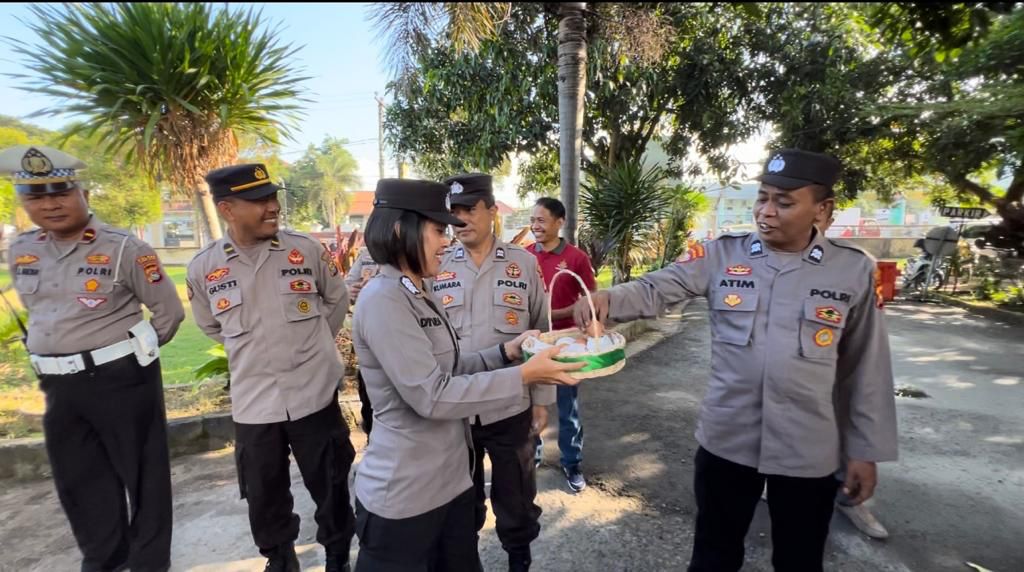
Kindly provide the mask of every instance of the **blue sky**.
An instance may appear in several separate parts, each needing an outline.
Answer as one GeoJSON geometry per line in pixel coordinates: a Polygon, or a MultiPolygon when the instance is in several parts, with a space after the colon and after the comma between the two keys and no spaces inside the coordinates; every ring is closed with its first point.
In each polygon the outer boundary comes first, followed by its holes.
{"type": "MultiPolygon", "coordinates": [[[[368,4],[333,4],[274,3],[261,5],[266,22],[280,25],[283,42],[302,47],[294,62],[305,69],[304,75],[311,77],[305,85],[313,102],[307,106],[305,116],[295,133],[295,141],[284,143],[283,156],[289,160],[298,158],[309,143],[319,143],[325,135],[347,138],[351,143],[349,149],[359,162],[363,189],[372,189],[378,176],[377,105],[373,98],[375,90],[383,97],[388,75],[381,62],[379,45],[367,19],[371,9],[368,4]]],[[[54,130],[68,121],[58,118],[26,118],[32,112],[54,104],[55,100],[16,89],[5,76],[0,83],[0,113],[21,118],[54,130]]],[[[0,4],[0,21],[5,22],[3,35],[24,39],[26,43],[35,43],[35,36],[17,19],[31,16],[26,3],[14,4],[0,4]]],[[[0,74],[25,71],[18,63],[20,59],[5,42],[0,42],[0,74]]],[[[386,166],[389,176],[396,176],[394,161],[390,159],[386,166]]],[[[233,2],[231,7],[247,5],[233,2]]]]}

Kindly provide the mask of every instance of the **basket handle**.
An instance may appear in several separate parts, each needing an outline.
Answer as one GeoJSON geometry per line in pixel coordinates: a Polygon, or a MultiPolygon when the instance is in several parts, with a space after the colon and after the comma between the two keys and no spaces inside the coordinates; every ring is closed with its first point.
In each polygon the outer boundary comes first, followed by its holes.
{"type": "Polygon", "coordinates": [[[594,307],[590,292],[583,280],[579,275],[568,269],[562,269],[553,276],[549,285],[549,290],[547,298],[547,313],[549,325],[548,331],[553,331],[552,308],[552,302],[555,283],[559,276],[565,274],[572,275],[580,285],[587,299],[593,321],[597,320],[595,307],[594,307]]]}

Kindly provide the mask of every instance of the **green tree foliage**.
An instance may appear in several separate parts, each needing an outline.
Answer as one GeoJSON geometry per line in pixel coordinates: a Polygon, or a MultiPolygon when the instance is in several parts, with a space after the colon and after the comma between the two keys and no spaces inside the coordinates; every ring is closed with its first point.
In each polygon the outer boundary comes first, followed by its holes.
{"type": "Polygon", "coordinates": [[[319,146],[310,145],[302,157],[290,166],[290,178],[287,182],[289,207],[294,206],[296,216],[309,217],[330,228],[334,228],[346,213],[349,205],[349,192],[357,189],[360,184],[358,173],[358,163],[352,154],[345,148],[348,140],[327,136],[319,146]]]}
{"type": "MultiPolygon", "coordinates": [[[[758,67],[766,14],[742,6],[705,4],[655,3],[647,4],[594,4],[593,36],[588,43],[588,89],[584,115],[584,169],[590,171],[641,157],[649,140],[661,138],[670,157],[669,171],[698,174],[702,164],[691,155],[699,151],[715,171],[727,174],[731,169],[724,146],[746,139],[756,130],[759,104],[754,92],[761,76],[758,67]]],[[[401,155],[412,159],[420,171],[433,176],[463,170],[491,171],[509,154],[523,153],[543,160],[526,182],[551,180],[551,155],[557,151],[557,19],[540,4],[517,4],[495,38],[483,40],[475,53],[454,52],[444,43],[434,42],[413,50],[416,64],[411,72],[388,86],[395,98],[386,115],[387,142],[401,155]]]]}

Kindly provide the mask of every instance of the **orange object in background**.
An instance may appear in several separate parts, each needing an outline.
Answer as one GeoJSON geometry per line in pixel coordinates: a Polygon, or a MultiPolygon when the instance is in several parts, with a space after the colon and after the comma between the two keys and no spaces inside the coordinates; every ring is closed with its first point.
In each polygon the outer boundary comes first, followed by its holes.
{"type": "Polygon", "coordinates": [[[880,280],[882,288],[882,296],[885,301],[891,301],[895,298],[896,290],[896,280],[899,273],[896,262],[877,261],[877,267],[881,274],[880,280]]]}

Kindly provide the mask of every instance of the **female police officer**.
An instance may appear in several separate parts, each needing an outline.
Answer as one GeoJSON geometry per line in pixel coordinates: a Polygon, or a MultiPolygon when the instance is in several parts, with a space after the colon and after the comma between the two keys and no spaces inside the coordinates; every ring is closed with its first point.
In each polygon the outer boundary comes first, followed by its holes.
{"type": "Polygon", "coordinates": [[[469,453],[472,443],[466,418],[479,413],[514,408],[522,398],[522,385],[547,380],[565,384],[576,383],[566,372],[579,368],[551,360],[557,349],[539,353],[521,366],[502,369],[521,356],[520,345],[531,331],[510,342],[477,352],[461,354],[454,329],[422,280],[437,275],[444,250],[447,245],[446,225],[465,225],[450,214],[449,189],[440,183],[403,179],[382,179],[377,186],[373,212],[367,224],[365,239],[373,259],[380,264],[380,274],[363,287],[353,317],[353,343],[374,409],[374,430],[355,479],[357,524],[360,548],[356,571],[482,570],[476,547],[477,536],[469,453]]]}

